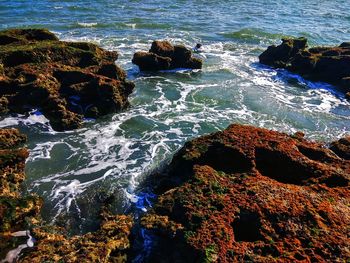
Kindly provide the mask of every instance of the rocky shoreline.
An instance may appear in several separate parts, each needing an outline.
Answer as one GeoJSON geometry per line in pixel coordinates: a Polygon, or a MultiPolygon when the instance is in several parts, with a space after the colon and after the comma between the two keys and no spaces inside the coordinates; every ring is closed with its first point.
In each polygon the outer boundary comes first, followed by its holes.
{"type": "MultiPolygon", "coordinates": [[[[350,136],[327,145],[306,140],[301,132],[292,135],[246,125],[232,124],[227,129],[188,141],[175,155],[170,163],[163,171],[151,175],[146,182],[158,196],[151,210],[135,218],[130,215],[113,215],[107,202],[100,212],[100,227],[95,232],[72,236],[63,228],[47,224],[39,217],[43,201],[38,195],[21,195],[21,184],[25,179],[24,169],[28,151],[24,146],[27,138],[16,129],[0,129],[0,241],[1,258],[5,258],[24,241],[15,237],[18,231],[26,231],[26,235],[34,238],[34,247],[25,246],[16,262],[131,262],[137,252],[134,248],[140,231],[145,231],[153,238],[144,262],[339,262],[350,259],[349,235],[350,215],[350,136]]],[[[127,80],[125,72],[114,64],[118,54],[88,43],[63,42],[47,30],[16,30],[0,31],[0,84],[2,88],[0,102],[1,114],[26,112],[37,107],[48,118],[53,129],[60,131],[81,128],[83,118],[97,117],[122,110],[129,106],[128,97],[135,85],[127,80]]],[[[271,47],[260,56],[260,61],[265,64],[288,69],[313,79],[318,79],[341,85],[347,78],[347,71],[338,72],[333,78],[328,78],[333,71],[339,71],[339,65],[346,65],[349,47],[345,44],[337,48],[307,48],[305,39],[288,39],[277,47],[271,47]]],[[[149,52],[139,52],[134,55],[133,62],[143,70],[161,70],[181,67],[201,68],[203,62],[192,56],[192,52],[183,46],[173,45],[166,41],[154,41],[149,52]]]]}
{"type": "Polygon", "coordinates": [[[28,228],[35,240],[34,248],[26,249],[17,262],[45,262],[49,260],[68,262],[77,262],[84,260],[91,262],[128,262],[131,258],[135,235],[131,235],[132,229],[146,229],[155,240],[146,261],[151,262],[231,262],[240,261],[263,262],[308,262],[339,261],[350,257],[347,227],[350,223],[349,189],[350,173],[350,160],[348,154],[349,140],[345,139],[332,143],[329,150],[324,144],[306,141],[301,133],[290,135],[251,126],[233,124],[223,131],[203,136],[188,142],[174,157],[167,169],[160,174],[150,176],[150,182],[158,196],[153,209],[142,216],[139,222],[134,222],[130,215],[112,215],[108,210],[108,204],[101,212],[100,230],[80,236],[68,237],[64,230],[58,227],[45,225],[40,219],[41,199],[36,195],[21,197],[18,188],[25,177],[23,171],[27,150],[18,146],[26,140],[16,129],[0,130],[2,174],[0,204],[1,236],[7,241],[2,244],[2,251],[9,250],[13,244],[11,233],[28,228]]]}

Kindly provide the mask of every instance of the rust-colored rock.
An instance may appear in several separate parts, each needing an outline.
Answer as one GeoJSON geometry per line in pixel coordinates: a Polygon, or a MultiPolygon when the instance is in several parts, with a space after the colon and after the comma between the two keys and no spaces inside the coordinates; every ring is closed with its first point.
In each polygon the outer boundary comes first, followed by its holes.
{"type": "Polygon", "coordinates": [[[307,40],[304,38],[298,38],[296,39],[282,39],[282,44],[278,45],[269,46],[267,50],[262,53],[259,57],[260,62],[264,64],[279,68],[285,68],[312,80],[323,81],[339,86],[343,91],[347,98],[349,98],[350,86],[350,44],[345,42],[337,47],[319,47],[307,48],[307,40]]]}
{"type": "Polygon", "coordinates": [[[184,46],[182,45],[177,45],[173,46],[170,42],[166,41],[154,41],[149,52],[136,52],[133,57],[132,62],[138,66],[141,71],[150,71],[167,70],[172,69],[179,68],[202,69],[202,60],[192,56],[192,51],[184,46]]]}
{"type": "Polygon", "coordinates": [[[91,43],[59,41],[56,36],[47,30],[35,29],[14,29],[0,32],[0,84],[1,88],[0,97],[0,113],[12,112],[17,113],[26,112],[34,108],[39,109],[48,118],[53,129],[61,131],[73,129],[81,127],[83,118],[88,117],[96,118],[103,115],[120,111],[128,106],[128,96],[134,88],[134,84],[127,81],[125,72],[114,63],[118,56],[117,52],[107,51],[91,43]]]}
{"type": "MultiPolygon", "coordinates": [[[[168,262],[160,259],[165,258],[178,262],[339,262],[350,259],[349,240],[350,210],[350,161],[339,157],[320,143],[306,141],[301,133],[291,136],[286,134],[250,126],[238,125],[231,125],[226,130],[198,138],[188,142],[174,157],[167,171],[160,175],[155,176],[159,197],[153,212],[159,216],[165,216],[164,228],[169,230],[168,221],[173,222],[171,226],[181,226],[173,237],[161,235],[159,230],[153,233],[163,241],[155,243],[150,258],[156,257],[160,262],[168,262]]],[[[154,220],[156,228],[163,228],[158,221],[154,220]]],[[[151,219],[146,224],[150,228],[151,219]]]]}

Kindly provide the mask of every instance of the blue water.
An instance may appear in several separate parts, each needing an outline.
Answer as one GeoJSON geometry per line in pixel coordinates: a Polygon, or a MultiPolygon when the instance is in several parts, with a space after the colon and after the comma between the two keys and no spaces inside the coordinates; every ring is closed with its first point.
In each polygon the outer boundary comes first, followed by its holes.
{"type": "Polygon", "coordinates": [[[93,216],[104,196],[111,194],[117,196],[114,205],[115,212],[121,213],[133,206],[144,211],[150,203],[145,198],[148,194],[135,195],[136,188],[150,172],[169,159],[188,139],[222,129],[234,122],[249,124],[291,133],[299,130],[305,132],[308,138],[328,142],[344,135],[350,131],[350,103],[330,85],[307,81],[284,70],[274,70],[259,64],[257,57],[269,44],[278,44],[282,36],[303,36],[309,38],[309,45],[336,45],[350,40],[350,1],[292,1],[288,0],[220,1],[181,1],[177,0],[147,1],[72,1],[39,1],[0,1],[0,29],[20,27],[45,27],[56,33],[61,40],[94,42],[107,49],[120,51],[120,57],[117,62],[128,72],[128,77],[136,83],[136,88],[130,99],[132,107],[123,113],[107,116],[97,121],[89,121],[83,129],[61,133],[54,132],[43,117],[34,112],[29,116],[11,116],[0,121],[0,127],[18,127],[29,136],[30,157],[27,162],[27,191],[39,193],[46,201],[43,213],[45,220],[56,222],[65,221],[69,227],[79,227],[83,232],[93,226],[93,216]],[[151,42],[156,39],[165,39],[192,47],[199,42],[203,44],[204,68],[199,71],[178,71],[143,74],[130,62],[134,51],[149,49],[151,42]]]}

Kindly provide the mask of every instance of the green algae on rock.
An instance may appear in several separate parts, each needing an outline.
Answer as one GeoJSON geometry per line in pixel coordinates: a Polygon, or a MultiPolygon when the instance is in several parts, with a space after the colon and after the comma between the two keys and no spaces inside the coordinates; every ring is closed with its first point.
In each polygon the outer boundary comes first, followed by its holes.
{"type": "Polygon", "coordinates": [[[96,118],[103,115],[120,111],[124,109],[129,105],[128,98],[134,87],[133,83],[126,80],[126,73],[114,63],[118,57],[118,53],[114,51],[107,51],[92,43],[59,41],[56,36],[47,30],[39,29],[12,29],[0,32],[0,85],[2,89],[0,95],[0,113],[12,112],[17,113],[22,113],[35,108],[40,110],[48,118],[53,129],[60,131],[81,128],[83,117],[96,118]]]}
{"type": "Polygon", "coordinates": [[[288,262],[335,262],[350,258],[348,234],[350,222],[350,191],[349,187],[350,175],[350,161],[340,158],[322,144],[308,141],[299,133],[291,136],[283,133],[242,125],[231,125],[226,130],[198,138],[188,142],[174,157],[167,171],[155,177],[155,183],[160,194],[152,212],[157,220],[145,220],[148,229],[152,229],[152,222],[154,222],[154,235],[160,239],[153,248],[151,258],[165,256],[177,262],[288,262]],[[161,228],[169,233],[169,222],[171,227],[174,236],[162,234],[161,228]],[[163,225],[158,222],[163,217],[165,221],[163,225]]]}
{"type": "Polygon", "coordinates": [[[346,98],[350,99],[350,45],[346,41],[337,47],[317,47],[307,48],[307,38],[297,38],[295,39],[288,38],[282,39],[282,43],[278,46],[272,45],[259,56],[260,63],[279,68],[284,68],[297,73],[309,79],[317,81],[322,81],[339,86],[344,93],[346,98]]]}

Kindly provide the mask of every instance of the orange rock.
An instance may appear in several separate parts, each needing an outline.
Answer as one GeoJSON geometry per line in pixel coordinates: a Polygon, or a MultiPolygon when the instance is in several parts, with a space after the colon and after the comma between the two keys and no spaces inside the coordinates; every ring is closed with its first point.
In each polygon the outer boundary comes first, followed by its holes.
{"type": "Polygon", "coordinates": [[[350,207],[349,200],[350,161],[340,158],[322,144],[308,141],[301,136],[292,136],[274,131],[236,124],[229,126],[226,130],[198,138],[188,142],[174,157],[167,171],[157,176],[159,197],[154,207],[154,212],[184,226],[183,232],[172,238],[158,237],[162,240],[152,251],[160,250],[171,258],[179,258],[184,261],[191,258],[193,262],[241,262],[245,261],[260,262],[335,262],[350,258],[349,243],[350,207]],[[172,248],[167,250],[163,243],[172,248]]]}

